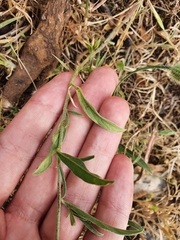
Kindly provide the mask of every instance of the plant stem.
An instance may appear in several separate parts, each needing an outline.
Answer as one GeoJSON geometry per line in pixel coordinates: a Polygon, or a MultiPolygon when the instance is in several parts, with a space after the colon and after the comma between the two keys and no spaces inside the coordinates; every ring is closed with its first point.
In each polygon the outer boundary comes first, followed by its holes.
{"type": "Polygon", "coordinates": [[[137,72],[146,70],[151,69],[165,69],[170,70],[171,68],[171,66],[161,65],[150,65],[145,67],[139,68],[138,68],[135,70],[131,72],[121,80],[121,84],[123,82],[132,75],[137,72]]]}
{"type": "Polygon", "coordinates": [[[124,77],[122,79],[118,84],[115,89],[114,92],[113,96],[114,94],[115,96],[117,89],[120,85],[121,84],[128,78],[132,75],[137,72],[146,70],[151,69],[164,69],[171,70],[172,67],[171,66],[161,65],[150,65],[145,67],[139,68],[138,68],[135,70],[131,72],[124,77]]]}
{"type": "MultiPolygon", "coordinates": [[[[60,232],[60,227],[61,209],[61,173],[61,162],[59,158],[57,158],[58,164],[57,169],[58,167],[58,176],[57,185],[58,189],[57,198],[57,207],[56,224],[56,240],[59,240],[60,232]]],[[[64,139],[65,125],[67,115],[69,99],[70,98],[68,93],[67,91],[66,97],[64,103],[62,115],[61,120],[58,127],[59,137],[59,143],[58,150],[61,151],[63,140],[64,139]]],[[[72,83],[73,83],[75,78],[77,74],[76,72],[75,72],[69,84],[70,87],[72,83]]]]}
{"type": "Polygon", "coordinates": [[[56,240],[59,240],[60,232],[60,225],[61,209],[61,172],[60,170],[61,166],[61,162],[62,161],[58,160],[58,181],[57,188],[58,186],[57,202],[57,208],[56,223],[56,240]]]}

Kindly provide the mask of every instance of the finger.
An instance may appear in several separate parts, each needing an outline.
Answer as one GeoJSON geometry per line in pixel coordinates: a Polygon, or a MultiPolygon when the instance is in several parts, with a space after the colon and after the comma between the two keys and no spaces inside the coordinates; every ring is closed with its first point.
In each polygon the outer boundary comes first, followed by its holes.
{"type": "MultiPolygon", "coordinates": [[[[106,174],[112,159],[116,151],[121,137],[121,133],[116,133],[107,131],[98,126],[94,124],[89,133],[84,144],[79,156],[84,157],[90,155],[95,155],[95,158],[93,160],[86,162],[86,164],[89,170],[103,177],[105,177],[106,174]]],[[[90,211],[99,191],[99,187],[85,183],[81,180],[70,173],[67,179],[67,193],[66,200],[76,205],[86,212],[90,211]]],[[[124,100],[117,97],[111,97],[105,100],[100,110],[100,114],[118,124],[119,126],[124,127],[129,115],[129,109],[127,104],[124,100]]],[[[70,226],[70,221],[68,217],[67,219],[68,211],[62,205],[61,220],[61,239],[76,239],[82,229],[82,224],[78,221],[76,221],[76,226],[74,227],[70,226]]],[[[55,219],[54,215],[56,211],[57,206],[57,202],[55,201],[46,218],[43,223],[42,227],[42,231],[43,236],[51,238],[50,226],[55,228],[55,219]]]]}
{"type": "MultiPolygon", "coordinates": [[[[92,172],[104,178],[105,177],[112,160],[117,149],[119,143],[122,136],[122,133],[111,132],[106,130],[95,124],[94,124],[91,130],[88,135],[86,140],[78,157],[84,157],[92,155],[96,156],[90,161],[86,161],[86,167],[92,172]]],[[[97,191],[95,191],[94,185],[88,186],[88,192],[90,192],[91,199],[88,197],[89,202],[90,206],[86,203],[88,202],[86,198],[84,198],[85,204],[81,201],[78,200],[82,198],[82,193],[85,197],[87,194],[86,190],[87,184],[78,178],[73,175],[75,174],[70,173],[67,180],[67,185],[69,190],[67,196],[68,201],[72,202],[77,205],[84,209],[87,213],[91,208],[92,203],[96,198],[99,189],[97,186],[97,191]],[[85,187],[84,191],[79,191],[79,187],[81,190],[85,187]],[[76,197],[74,200],[74,195],[76,193],[76,197]],[[77,196],[78,192],[81,196],[77,196]],[[92,188],[92,194],[91,192],[92,188]]],[[[128,105],[126,101],[118,97],[108,97],[104,102],[100,110],[100,114],[104,117],[112,121],[122,128],[124,128],[129,116],[129,109],[128,105]]]]}
{"type": "MultiPolygon", "coordinates": [[[[50,82],[39,90],[28,102],[25,106],[19,113],[12,121],[6,129],[1,133],[0,138],[0,162],[1,166],[0,171],[0,181],[1,191],[0,204],[2,205],[7,198],[15,187],[19,180],[22,175],[29,165],[32,159],[35,154],[40,143],[46,134],[52,126],[61,112],[65,96],[67,90],[68,84],[72,76],[72,73],[63,73],[56,77],[50,82]]],[[[76,80],[77,84],[81,81],[77,78],[76,80]]]]}
{"type": "MultiPolygon", "coordinates": [[[[132,205],[133,195],[133,169],[131,161],[127,157],[123,155],[116,155],[113,160],[110,167],[106,177],[108,179],[112,179],[116,182],[112,185],[108,185],[107,187],[103,188],[102,193],[95,216],[102,221],[117,228],[126,229],[128,220],[132,205]]],[[[103,240],[122,240],[123,236],[116,235],[110,232],[104,231],[101,229],[97,229],[104,234],[103,240]]],[[[87,240],[91,239],[92,240],[97,240],[100,238],[88,231],[84,239],[87,240]]]]}
{"type": "MultiPolygon", "coordinates": [[[[17,215],[11,219],[11,225],[15,224],[17,217],[16,216],[23,212],[24,220],[38,223],[41,218],[46,212],[49,208],[56,195],[57,191],[57,182],[56,175],[57,171],[56,167],[56,161],[54,161],[50,168],[42,174],[37,176],[36,177],[32,176],[36,168],[44,158],[47,154],[51,145],[51,135],[45,142],[31,166],[24,180],[14,198],[12,202],[6,211],[12,215],[17,215]],[[18,214],[17,211],[17,206],[18,208],[18,214]]],[[[98,109],[104,100],[107,96],[111,95],[117,82],[117,76],[114,71],[108,68],[104,67],[98,69],[92,73],[86,82],[82,85],[83,93],[94,106],[98,109]]],[[[91,126],[91,122],[86,116],[80,117],[75,116],[71,114],[70,124],[65,141],[63,145],[63,149],[68,149],[68,153],[73,154],[78,153],[81,148],[81,143],[85,141],[86,136],[91,126]],[[79,126],[83,127],[80,132],[79,126]]],[[[18,233],[22,231],[22,230],[16,228],[18,233]]],[[[24,228],[25,230],[25,223],[23,223],[24,228]]]]}
{"type": "Polygon", "coordinates": [[[0,239],[5,239],[6,233],[6,221],[5,217],[4,212],[1,208],[0,210],[0,239]]]}
{"type": "MultiPolygon", "coordinates": [[[[98,111],[103,102],[107,97],[111,96],[118,82],[117,74],[111,69],[106,67],[102,67],[93,71],[86,81],[84,85],[82,85],[82,90],[85,97],[95,108],[98,111]]],[[[80,105],[76,95],[75,94],[74,101],[77,108],[71,104],[69,108],[71,110],[76,111],[82,114],[84,116],[80,117],[71,115],[70,124],[68,128],[68,133],[64,141],[62,149],[63,152],[66,152],[74,156],[78,155],[81,148],[84,143],[86,137],[89,130],[92,125],[91,119],[85,114],[80,105]],[[71,148],[70,146],[76,146],[71,148]]]]}

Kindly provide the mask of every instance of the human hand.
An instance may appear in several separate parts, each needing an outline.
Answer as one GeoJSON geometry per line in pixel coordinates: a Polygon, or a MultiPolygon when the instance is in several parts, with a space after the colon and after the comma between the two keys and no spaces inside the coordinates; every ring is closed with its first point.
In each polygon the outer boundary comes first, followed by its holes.
{"type": "MultiPolygon", "coordinates": [[[[44,86],[34,95],[8,126],[0,135],[0,202],[1,206],[11,193],[27,168],[29,169],[25,177],[13,199],[5,210],[0,210],[0,240],[25,240],[55,239],[57,201],[56,197],[57,193],[57,162],[54,158],[51,167],[43,173],[37,176],[32,176],[35,170],[47,155],[51,145],[52,134],[55,132],[56,124],[52,132],[44,142],[36,156],[37,149],[48,131],[58,119],[61,114],[65,97],[69,82],[72,76],[72,73],[62,73],[44,86]]],[[[126,229],[132,202],[133,186],[133,168],[130,160],[125,155],[115,155],[121,136],[121,133],[108,132],[95,124],[84,114],[78,103],[76,96],[74,96],[75,105],[79,106],[77,110],[70,102],[69,109],[83,113],[82,117],[71,115],[66,137],[63,143],[62,151],[75,156],[83,157],[95,154],[95,158],[87,162],[87,167],[90,171],[99,175],[115,181],[114,185],[109,185],[103,188],[97,211],[95,216],[99,219],[115,227],[126,229]]],[[[88,79],[82,86],[83,93],[88,100],[100,113],[100,114],[114,122],[123,128],[129,116],[129,109],[126,102],[118,97],[111,97],[112,93],[118,81],[117,75],[112,69],[105,67],[101,67],[92,72],[88,79]]],[[[95,201],[100,187],[85,183],[70,172],[67,167],[63,165],[63,169],[67,180],[67,193],[65,200],[76,205],[84,211],[89,212],[95,201]]],[[[77,239],[83,228],[82,224],[77,218],[75,226],[71,226],[68,214],[68,210],[62,205],[61,214],[61,219],[60,240],[64,239],[73,240],[77,239]]],[[[107,240],[123,239],[123,236],[116,235],[102,230],[99,231],[105,234],[102,239],[107,240]]],[[[84,240],[96,240],[100,238],[87,231],[84,240]]],[[[75,84],[81,85],[79,77],[75,79],[75,84]]]]}

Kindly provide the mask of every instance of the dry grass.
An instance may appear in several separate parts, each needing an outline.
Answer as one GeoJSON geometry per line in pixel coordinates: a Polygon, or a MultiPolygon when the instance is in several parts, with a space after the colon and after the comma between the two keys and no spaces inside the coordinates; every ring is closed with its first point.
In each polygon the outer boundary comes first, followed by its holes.
{"type": "MultiPolygon", "coordinates": [[[[92,2],[86,5],[86,1],[77,1],[71,0],[72,15],[65,29],[64,50],[62,56],[58,56],[64,62],[56,70],[62,71],[66,68],[73,70],[85,59],[89,56],[90,52],[95,51],[95,45],[101,40],[100,46],[105,43],[104,48],[85,65],[80,74],[83,80],[95,68],[100,64],[106,64],[115,69],[120,79],[122,75],[143,66],[150,65],[173,65],[179,61],[180,46],[179,42],[180,34],[180,8],[178,0],[166,1],[151,0],[147,1],[129,1],[125,0],[119,1],[100,1],[96,4],[92,2]],[[119,71],[122,61],[125,66],[124,71],[119,71]],[[153,5],[159,16],[159,21],[155,15],[153,5]],[[164,29],[162,28],[161,21],[163,22],[164,29]]],[[[131,218],[145,227],[146,234],[125,239],[165,239],[174,240],[180,238],[180,227],[179,223],[180,213],[179,205],[180,199],[180,86],[170,80],[169,72],[158,70],[148,70],[133,75],[120,85],[118,93],[128,101],[131,109],[131,116],[127,126],[127,131],[124,135],[123,144],[129,149],[144,157],[151,166],[154,174],[165,180],[165,186],[158,195],[145,191],[140,191],[135,195],[131,218]],[[156,133],[151,147],[148,142],[156,129],[156,133]]],[[[42,1],[30,1],[0,0],[0,22],[22,15],[20,19],[0,29],[0,89],[2,90],[8,76],[17,63],[20,49],[26,41],[29,35],[33,33],[39,21],[43,8],[42,1]]],[[[0,116],[0,124],[2,130],[16,113],[16,109],[12,109],[11,114],[2,112],[0,116]]],[[[20,100],[19,109],[30,95],[29,89],[20,100]]]]}

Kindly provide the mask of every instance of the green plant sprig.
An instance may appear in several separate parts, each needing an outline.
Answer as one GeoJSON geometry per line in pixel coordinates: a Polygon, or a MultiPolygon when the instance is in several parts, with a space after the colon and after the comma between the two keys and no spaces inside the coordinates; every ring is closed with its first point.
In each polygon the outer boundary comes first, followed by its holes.
{"type": "MultiPolygon", "coordinates": [[[[63,199],[66,194],[66,184],[64,174],[62,170],[61,163],[62,162],[69,167],[69,168],[73,173],[84,181],[88,183],[97,185],[102,186],[106,186],[107,184],[111,184],[114,182],[111,180],[105,180],[98,176],[88,171],[84,163],[84,161],[92,159],[91,156],[84,159],[76,158],[67,154],[61,152],[62,145],[64,140],[69,123],[69,118],[68,105],[71,98],[69,95],[69,90],[67,92],[64,104],[63,111],[60,122],[58,128],[56,132],[52,138],[52,145],[48,155],[39,166],[34,173],[36,175],[42,173],[51,165],[53,156],[55,153],[58,164],[57,166],[58,170],[58,197],[57,195],[58,200],[57,207],[58,207],[57,211],[56,224],[56,239],[59,239],[60,233],[60,221],[61,207],[61,203],[63,203],[63,199]],[[61,183],[63,183],[63,196],[61,190],[61,183]]],[[[69,84],[69,88],[74,87],[80,104],[82,108],[91,120],[106,130],[118,132],[123,132],[124,130],[112,122],[105,118],[101,116],[91,104],[87,100],[84,96],[81,88],[73,84],[76,75],[74,75],[69,84]]],[[[108,230],[113,232],[117,234],[127,234],[127,231],[117,231],[112,227],[108,227],[108,230]]],[[[142,228],[138,227],[136,230],[132,230],[130,234],[136,234],[142,232],[142,228]]],[[[71,211],[71,220],[74,219],[72,215],[77,216],[77,212],[71,211]]],[[[82,210],[79,213],[79,218],[83,218],[86,214],[82,216],[82,210]]],[[[101,228],[102,224],[97,221],[97,226],[101,228]]],[[[93,233],[97,233],[92,227],[88,229],[93,231],[93,233]]],[[[88,220],[84,222],[86,227],[88,226],[87,222],[88,220]]]]}
{"type": "MultiPolygon", "coordinates": [[[[67,205],[63,199],[66,194],[66,183],[63,171],[61,166],[61,162],[67,165],[73,173],[82,179],[86,182],[97,185],[102,186],[113,183],[113,181],[109,180],[105,180],[94,174],[88,171],[84,164],[84,160],[91,160],[90,156],[84,159],[76,158],[61,152],[62,146],[66,133],[69,123],[69,116],[68,105],[71,98],[69,94],[69,90],[73,87],[75,88],[78,99],[81,106],[84,111],[92,121],[104,128],[111,131],[123,132],[124,130],[119,127],[115,124],[107,119],[103,118],[87,100],[86,100],[80,87],[74,85],[74,81],[76,77],[86,64],[90,62],[94,57],[97,54],[105,48],[114,37],[122,26],[122,22],[119,22],[115,29],[112,31],[103,44],[99,45],[94,51],[90,52],[89,56],[77,67],[69,84],[68,90],[65,99],[62,112],[61,119],[56,132],[52,138],[52,144],[49,152],[47,156],[41,163],[34,173],[35,176],[42,173],[51,166],[53,154],[55,155],[58,163],[57,167],[58,169],[58,186],[57,195],[58,201],[57,205],[56,228],[56,240],[59,240],[60,232],[60,226],[61,204],[67,205]],[[61,188],[61,182],[63,186],[63,193],[62,195],[61,188]]],[[[88,215],[81,210],[79,211],[78,216],[80,219],[84,219],[83,221],[86,227],[90,226],[86,221],[93,220],[85,217],[88,215]]],[[[126,235],[130,230],[122,230],[118,231],[109,225],[108,230],[117,234],[126,235]]],[[[131,230],[131,234],[137,234],[143,232],[142,228],[138,225],[134,223],[133,227],[137,230],[131,230]]],[[[77,216],[76,210],[72,210],[70,215],[71,223],[74,224],[73,216],[77,216]]],[[[92,226],[88,229],[95,233],[97,232],[92,226]]],[[[102,224],[97,221],[96,224],[98,227],[102,228],[102,224]]]]}
{"type": "MultiPolygon", "coordinates": [[[[88,171],[84,164],[82,159],[76,158],[72,156],[65,154],[61,152],[62,145],[65,137],[67,128],[69,124],[69,119],[68,106],[70,98],[68,90],[65,100],[63,110],[60,123],[56,132],[52,138],[52,145],[47,157],[44,159],[34,173],[36,175],[42,173],[51,165],[53,156],[55,153],[58,164],[57,169],[58,167],[58,202],[57,204],[58,206],[56,222],[56,239],[59,239],[60,233],[60,223],[61,203],[62,199],[61,192],[61,183],[62,181],[64,190],[63,193],[63,198],[66,193],[66,186],[64,174],[61,165],[61,161],[68,166],[73,173],[80,178],[86,182],[97,185],[102,186],[113,183],[113,181],[109,180],[103,180],[98,176],[88,171]]],[[[80,104],[84,111],[92,121],[109,131],[121,132],[125,131],[122,129],[112,122],[106,119],[99,114],[96,110],[85,98],[80,87],[76,86],[72,83],[76,77],[73,77],[70,82],[69,87],[74,87],[76,91],[78,98],[80,104]]],[[[86,160],[92,159],[88,157],[86,160]]]]}

